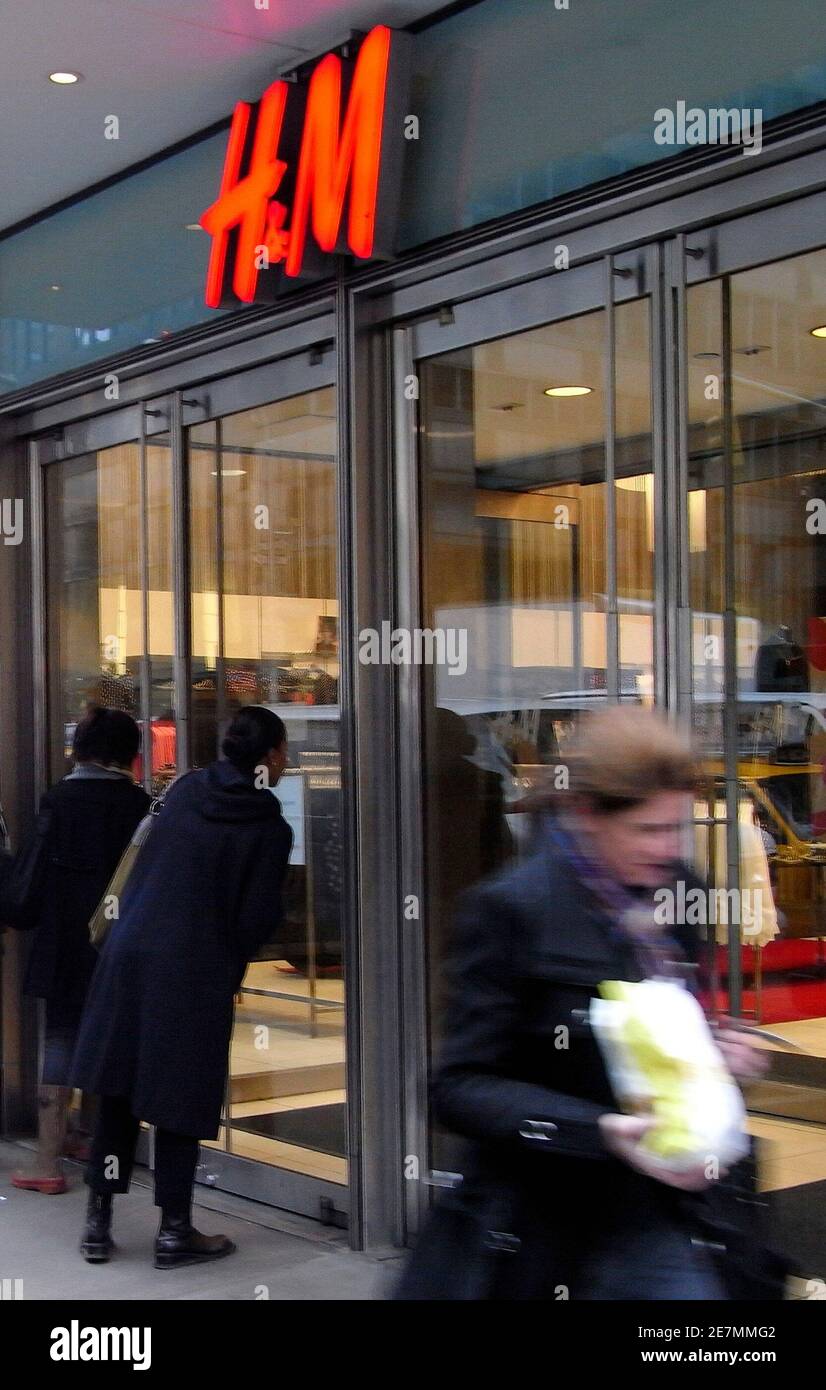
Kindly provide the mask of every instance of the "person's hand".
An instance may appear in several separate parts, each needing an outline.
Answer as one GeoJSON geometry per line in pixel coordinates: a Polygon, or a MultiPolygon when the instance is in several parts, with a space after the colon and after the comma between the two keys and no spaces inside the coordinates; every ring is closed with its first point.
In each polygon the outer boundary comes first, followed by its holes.
{"type": "Polygon", "coordinates": [[[655,1122],[652,1118],[618,1114],[601,1115],[598,1122],[606,1149],[615,1156],[637,1171],[671,1187],[687,1191],[699,1191],[709,1186],[711,1181],[707,1176],[705,1163],[701,1162],[679,1169],[668,1167],[640,1143],[655,1122]]]}
{"type": "Polygon", "coordinates": [[[750,1036],[732,1026],[729,1018],[720,1018],[714,1028],[714,1038],[732,1076],[739,1081],[746,1081],[756,1079],[765,1074],[769,1067],[769,1058],[750,1036]]]}

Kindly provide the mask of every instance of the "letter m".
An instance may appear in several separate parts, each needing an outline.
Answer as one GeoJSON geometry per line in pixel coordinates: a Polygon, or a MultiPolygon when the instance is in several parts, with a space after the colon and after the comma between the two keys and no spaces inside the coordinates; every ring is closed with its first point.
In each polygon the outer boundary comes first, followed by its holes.
{"type": "Polygon", "coordinates": [[[323,251],[332,252],[338,247],[347,189],[349,185],[348,247],[357,257],[370,258],[373,250],[384,113],[391,40],[390,29],[379,24],[365,38],[356,60],[343,124],[341,120],[341,59],[331,53],[318,64],[310,81],[294,194],[289,245],[284,268],[288,276],[297,276],[301,269],[311,212],[313,237],[323,251]]]}

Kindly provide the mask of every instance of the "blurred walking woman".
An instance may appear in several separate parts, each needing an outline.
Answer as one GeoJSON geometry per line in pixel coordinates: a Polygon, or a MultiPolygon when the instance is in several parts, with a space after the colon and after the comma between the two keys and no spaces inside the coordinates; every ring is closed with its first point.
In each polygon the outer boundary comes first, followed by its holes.
{"type": "Polygon", "coordinates": [[[162,1211],[155,1247],[155,1266],[164,1269],[228,1255],[235,1247],[224,1235],[203,1235],[192,1227],[190,1213],[199,1139],[217,1137],[226,1082],[234,1000],[249,961],[278,925],[282,884],[292,844],[292,833],[271,790],[287,763],[286,731],[281,719],[266,708],[250,705],[236,714],[221,745],[226,759],[184,776],[172,787],[132,871],[90,988],[73,1067],[74,1082],[102,1097],[86,1180],[90,1188],[87,1222],[80,1249],[89,1262],[107,1261],[113,1248],[110,1230],[113,1194],[128,1191],[140,1121],[155,1125],[155,1201],[162,1211]]]}
{"type": "Polygon", "coordinates": [[[67,1112],[72,1093],[69,1070],[86,994],[98,958],[89,940],[89,920],[105,890],[124,849],[150,804],[147,794],[135,784],[130,769],[141,743],[138,726],[127,713],[93,706],[78,723],[73,740],[74,769],[42,797],[38,818],[47,820],[45,876],[36,888],[39,902],[24,992],[45,999],[45,1036],[39,1103],[39,1141],[35,1167],[12,1175],[14,1186],[55,1195],[67,1190],[59,1159],[66,1142],[67,1112]]]}
{"type": "MultiPolygon", "coordinates": [[[[401,1299],[622,1300],[717,1300],[779,1297],[779,1268],[762,1248],[755,1227],[756,1205],[748,1164],[713,1183],[702,1165],[682,1169],[658,1163],[642,1141],[651,1118],[619,1113],[587,1013],[601,981],[672,977],[689,981],[701,947],[695,926],[660,927],[653,896],[659,889],[701,885],[681,856],[682,832],[691,819],[694,772],[689,748],[663,719],[639,708],[617,708],[588,716],[570,770],[571,789],[540,829],[535,854],[481,884],[464,899],[454,953],[444,1046],[435,1083],[435,1110],[442,1124],[468,1140],[461,1184],[436,1208],[396,1294],[401,1299]]],[[[732,1074],[741,1080],[757,1075],[762,1066],[741,1032],[725,1026],[716,1038],[732,1074]]]]}

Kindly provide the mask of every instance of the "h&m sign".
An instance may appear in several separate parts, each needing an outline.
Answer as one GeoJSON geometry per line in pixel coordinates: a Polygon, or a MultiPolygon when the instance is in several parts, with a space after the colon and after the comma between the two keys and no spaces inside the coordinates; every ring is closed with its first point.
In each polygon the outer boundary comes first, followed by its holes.
{"type": "Polygon", "coordinates": [[[401,188],[409,36],[378,25],[364,37],[345,46],[343,57],[330,52],[315,65],[307,81],[273,81],[255,106],[239,101],[232,116],[218,198],[204,211],[199,223],[212,237],[204,300],[210,308],[273,298],[281,278],[324,272],[323,256],[348,251],[363,260],[392,254],[401,188]]]}

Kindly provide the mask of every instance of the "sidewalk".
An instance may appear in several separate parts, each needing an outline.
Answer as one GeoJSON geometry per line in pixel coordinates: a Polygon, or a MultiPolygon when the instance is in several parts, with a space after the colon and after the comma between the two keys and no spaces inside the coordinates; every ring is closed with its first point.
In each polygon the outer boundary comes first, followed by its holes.
{"type": "Polygon", "coordinates": [[[45,1196],[12,1188],[10,1174],[28,1157],[25,1147],[0,1141],[0,1279],[22,1280],[22,1297],[28,1300],[170,1300],[238,1300],[363,1301],[382,1298],[402,1266],[399,1258],[380,1259],[350,1251],[345,1233],[251,1202],[204,1189],[196,1189],[194,1223],[206,1233],[226,1232],[239,1246],[235,1254],[213,1264],[157,1272],[152,1265],[152,1247],[158,1219],[145,1171],[140,1169],[129,1196],[116,1198],[113,1231],[117,1249],[108,1265],[90,1265],[77,1252],[87,1196],[80,1165],[67,1162],[64,1168],[71,1190],[62,1196],[45,1196]]]}

